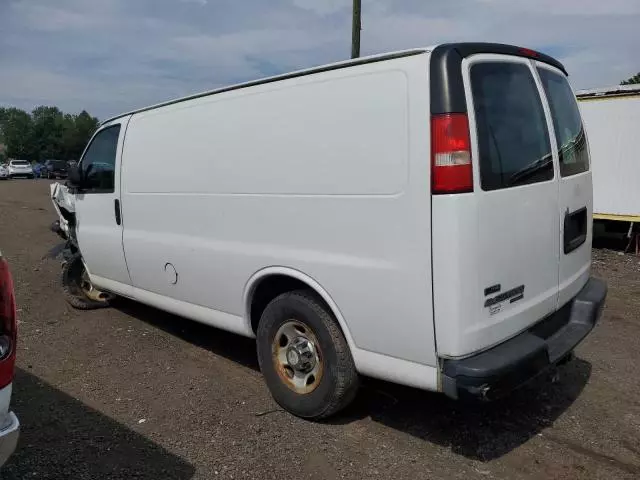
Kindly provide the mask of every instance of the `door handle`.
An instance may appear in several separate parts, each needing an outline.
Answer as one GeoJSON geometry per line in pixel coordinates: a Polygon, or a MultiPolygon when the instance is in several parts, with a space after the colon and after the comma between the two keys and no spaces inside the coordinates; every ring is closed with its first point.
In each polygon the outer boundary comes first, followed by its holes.
{"type": "Polygon", "coordinates": [[[121,225],[121,218],[120,203],[119,199],[114,199],[114,204],[115,218],[117,225],[121,225]]]}
{"type": "Polygon", "coordinates": [[[568,208],[565,214],[564,225],[564,253],[567,254],[578,248],[586,241],[587,233],[587,207],[583,207],[573,212],[569,213],[568,208]]]}

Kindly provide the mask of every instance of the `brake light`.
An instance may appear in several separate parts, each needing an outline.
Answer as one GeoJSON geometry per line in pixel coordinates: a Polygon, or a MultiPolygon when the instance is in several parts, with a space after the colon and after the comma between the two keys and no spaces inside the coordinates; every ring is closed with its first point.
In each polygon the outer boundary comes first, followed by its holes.
{"type": "Polygon", "coordinates": [[[520,48],[519,51],[522,55],[535,58],[539,57],[539,53],[533,50],[526,48],[520,48]]]}
{"type": "Polygon", "coordinates": [[[473,191],[473,175],[471,159],[470,142],[467,114],[443,114],[432,116],[431,123],[432,165],[432,194],[445,194],[469,192],[473,191]]]}
{"type": "Polygon", "coordinates": [[[16,351],[17,326],[15,296],[13,282],[6,259],[0,257],[0,389],[11,383],[13,379],[16,351]]]}

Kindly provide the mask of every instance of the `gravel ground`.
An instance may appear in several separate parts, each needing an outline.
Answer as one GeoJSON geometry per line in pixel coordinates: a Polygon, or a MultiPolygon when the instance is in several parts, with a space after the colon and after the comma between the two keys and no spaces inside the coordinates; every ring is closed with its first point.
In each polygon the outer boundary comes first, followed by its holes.
{"type": "Polygon", "coordinates": [[[0,479],[159,479],[269,478],[416,478],[451,479],[495,478],[624,479],[640,478],[640,383],[637,379],[640,356],[640,258],[603,250],[594,251],[594,273],[608,281],[611,290],[601,323],[577,350],[577,359],[562,368],[556,384],[545,378],[501,401],[487,405],[459,404],[438,395],[367,379],[354,405],[342,415],[323,425],[305,422],[278,410],[258,373],[254,342],[123,300],[115,308],[89,312],[76,311],[67,306],[59,291],[60,262],[47,258],[47,251],[59,242],[47,227],[56,218],[48,198],[47,180],[0,182],[0,247],[14,269],[20,320],[18,368],[14,384],[13,408],[23,424],[18,450],[0,472],[0,479]]]}

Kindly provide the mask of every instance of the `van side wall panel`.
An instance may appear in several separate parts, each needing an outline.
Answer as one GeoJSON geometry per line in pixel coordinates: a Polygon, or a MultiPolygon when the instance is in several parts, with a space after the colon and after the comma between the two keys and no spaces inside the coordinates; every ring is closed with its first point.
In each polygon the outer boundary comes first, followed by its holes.
{"type": "Polygon", "coordinates": [[[137,288],[238,316],[245,315],[242,295],[247,281],[255,272],[272,265],[297,269],[314,279],[328,292],[344,317],[357,348],[435,366],[431,289],[430,234],[428,55],[424,54],[326,72],[191,100],[133,115],[128,129],[123,156],[123,198],[124,245],[132,280],[137,288]],[[169,261],[178,271],[178,284],[170,285],[163,271],[169,261]]]}

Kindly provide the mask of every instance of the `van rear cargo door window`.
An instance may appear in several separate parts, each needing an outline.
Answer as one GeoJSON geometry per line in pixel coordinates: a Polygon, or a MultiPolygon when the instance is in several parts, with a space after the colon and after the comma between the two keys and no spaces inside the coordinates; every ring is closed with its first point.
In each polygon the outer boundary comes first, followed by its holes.
{"type": "Polygon", "coordinates": [[[120,125],[115,125],[104,129],[97,133],[93,139],[80,163],[80,167],[87,186],[87,193],[110,193],[114,192],[115,167],[116,159],[117,146],[120,129],[120,125]]]}
{"type": "Polygon", "coordinates": [[[587,171],[589,167],[589,162],[586,138],[576,99],[565,77],[544,68],[537,68],[550,106],[558,148],[561,174],[564,177],[587,171]]]}
{"type": "Polygon", "coordinates": [[[498,62],[484,62],[471,65],[470,74],[478,142],[481,183],[483,190],[493,190],[551,180],[554,175],[551,147],[542,104],[532,73],[527,65],[520,63],[498,62]]]}

